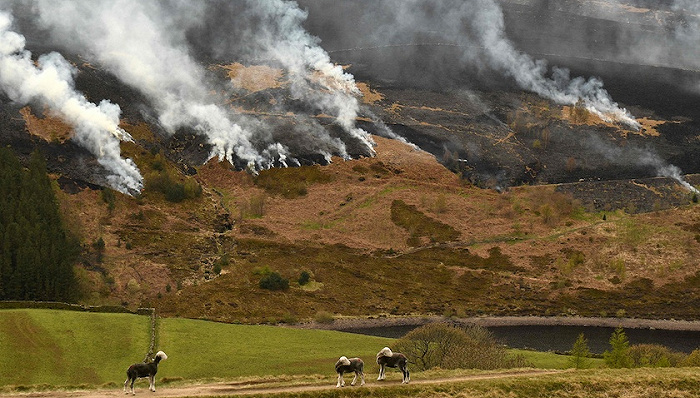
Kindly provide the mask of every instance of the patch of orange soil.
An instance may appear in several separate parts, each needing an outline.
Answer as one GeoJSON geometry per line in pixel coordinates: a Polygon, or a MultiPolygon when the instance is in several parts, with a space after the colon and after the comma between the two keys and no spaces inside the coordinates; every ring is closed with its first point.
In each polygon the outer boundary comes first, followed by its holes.
{"type": "Polygon", "coordinates": [[[73,130],[71,126],[58,117],[51,116],[47,116],[43,118],[39,118],[32,113],[30,107],[26,106],[19,111],[25,121],[27,131],[33,135],[41,138],[48,142],[55,141],[63,143],[71,137],[73,130]]]}
{"type": "Polygon", "coordinates": [[[384,95],[370,88],[370,87],[367,83],[359,82],[355,84],[362,94],[362,99],[364,103],[369,104],[373,104],[380,101],[384,99],[384,95]]]}
{"type": "Polygon", "coordinates": [[[641,128],[637,131],[624,128],[620,125],[613,122],[607,121],[592,113],[588,112],[586,120],[582,122],[574,122],[571,117],[572,107],[570,106],[563,106],[562,108],[561,119],[564,120],[573,125],[588,125],[592,126],[597,125],[603,125],[609,127],[615,128],[624,135],[631,134],[636,134],[650,136],[659,136],[660,134],[657,127],[666,123],[668,121],[649,119],[651,118],[646,117],[635,119],[641,124],[641,128]]]}
{"type": "Polygon", "coordinates": [[[281,87],[287,83],[283,79],[283,73],[281,69],[271,67],[263,65],[257,65],[245,66],[239,63],[235,63],[227,65],[218,65],[216,66],[227,71],[227,75],[230,79],[234,87],[251,92],[256,92],[268,89],[281,87]]]}

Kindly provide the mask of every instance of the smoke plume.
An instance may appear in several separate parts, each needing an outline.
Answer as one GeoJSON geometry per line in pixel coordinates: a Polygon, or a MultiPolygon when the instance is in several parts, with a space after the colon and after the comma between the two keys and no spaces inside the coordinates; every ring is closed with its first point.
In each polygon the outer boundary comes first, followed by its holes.
{"type": "Polygon", "coordinates": [[[205,136],[212,147],[212,155],[233,162],[233,155],[249,164],[258,166],[265,161],[251,143],[251,133],[232,120],[229,112],[209,100],[208,89],[204,76],[205,71],[190,55],[184,43],[183,26],[187,26],[186,12],[193,17],[189,23],[196,21],[197,7],[186,6],[184,2],[163,3],[120,0],[116,1],[51,1],[37,0],[37,4],[41,23],[50,30],[61,45],[68,45],[72,50],[84,53],[127,84],[143,92],[157,111],[161,125],[171,134],[179,128],[188,127],[205,136]]]}
{"type": "Polygon", "coordinates": [[[259,1],[255,0],[247,0],[249,17],[260,21],[259,28],[254,33],[255,42],[258,48],[256,55],[261,58],[271,60],[280,65],[288,72],[291,85],[291,93],[293,97],[318,107],[319,111],[333,116],[336,122],[348,134],[362,143],[366,148],[371,150],[373,143],[370,136],[363,130],[355,126],[355,120],[359,112],[358,91],[353,76],[344,72],[341,66],[332,63],[327,52],[320,47],[318,39],[308,34],[302,25],[308,14],[301,10],[295,2],[280,0],[259,1]]]}
{"type": "Polygon", "coordinates": [[[561,104],[573,105],[581,101],[588,110],[605,120],[615,120],[637,130],[640,125],[628,111],[619,107],[604,88],[601,80],[594,78],[571,77],[568,69],[554,67],[550,69],[544,60],[535,60],[529,55],[517,50],[506,34],[504,17],[500,6],[493,0],[456,1],[452,0],[429,2],[418,0],[390,0],[372,3],[366,14],[373,22],[375,33],[368,45],[406,45],[409,52],[411,44],[430,43],[461,51],[460,58],[464,68],[475,68],[495,71],[510,77],[522,88],[561,104]]]}
{"type": "Polygon", "coordinates": [[[12,16],[6,12],[0,10],[0,88],[11,100],[23,104],[35,102],[44,105],[74,127],[75,133],[73,139],[96,156],[98,162],[112,174],[107,179],[113,188],[126,193],[139,192],[143,185],[143,180],[138,169],[131,159],[121,159],[119,144],[120,140],[131,140],[130,136],[118,126],[121,111],[119,106],[104,100],[98,105],[91,103],[80,93],[75,90],[73,76],[76,71],[60,54],[54,52],[40,56],[35,63],[32,59],[30,52],[25,49],[25,37],[11,30],[12,16]]]}
{"type": "Polygon", "coordinates": [[[145,94],[157,112],[160,124],[171,134],[182,128],[190,128],[205,136],[212,147],[212,155],[235,164],[237,160],[255,168],[264,168],[276,164],[299,163],[293,156],[298,152],[319,152],[329,161],[332,154],[349,157],[346,145],[347,140],[358,142],[365,153],[372,153],[373,142],[366,132],[354,124],[359,111],[358,94],[353,77],[331,62],[329,56],[301,26],[306,14],[293,2],[279,0],[228,2],[151,1],[147,2],[134,0],[58,2],[47,0],[36,0],[41,25],[50,31],[57,43],[83,53],[124,82],[145,94]],[[209,76],[195,56],[216,48],[226,61],[239,60],[236,56],[243,54],[280,66],[286,71],[292,97],[320,113],[331,116],[345,133],[346,137],[333,137],[318,122],[307,117],[295,116],[302,120],[291,127],[294,140],[275,132],[275,127],[253,116],[244,116],[223,105],[231,87],[224,87],[209,76]],[[236,32],[238,37],[225,34],[230,31],[229,26],[246,26],[236,32]],[[222,22],[215,24],[214,13],[222,22]]]}
{"type": "Polygon", "coordinates": [[[684,180],[682,172],[680,168],[663,160],[654,150],[631,145],[626,147],[613,146],[596,136],[588,137],[587,146],[604,157],[610,164],[623,166],[630,165],[634,165],[652,168],[658,177],[666,177],[674,179],[682,186],[689,191],[695,193],[700,193],[697,188],[684,180]]]}

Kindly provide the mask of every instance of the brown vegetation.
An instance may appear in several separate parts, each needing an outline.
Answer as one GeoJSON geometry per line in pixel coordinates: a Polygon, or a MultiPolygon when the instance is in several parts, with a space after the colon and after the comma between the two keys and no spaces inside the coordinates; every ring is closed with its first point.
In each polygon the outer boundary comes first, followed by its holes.
{"type": "Polygon", "coordinates": [[[550,186],[520,186],[501,194],[467,185],[425,153],[398,142],[377,137],[377,157],[348,161],[336,160],[329,166],[266,170],[257,177],[231,169],[229,164],[212,161],[198,169],[195,177],[178,177],[178,171],[156,153],[132,151],[144,175],[171,175],[170,182],[196,181],[202,196],[188,195],[179,203],[169,202],[164,194],[148,187],[138,199],[116,194],[111,212],[100,194],[87,188],[76,195],[60,194],[64,209],[84,242],[105,241],[102,263],[96,264],[87,259],[80,265],[86,302],[156,306],[162,315],[210,318],[232,322],[272,322],[312,319],[319,313],[360,316],[388,314],[484,315],[568,315],[700,318],[697,289],[700,272],[694,259],[699,248],[700,215],[694,206],[632,216],[621,212],[587,213],[574,199],[550,186]],[[291,282],[287,291],[260,290],[254,269],[267,266],[291,282]],[[297,285],[302,270],[314,275],[313,289],[297,285]]]}

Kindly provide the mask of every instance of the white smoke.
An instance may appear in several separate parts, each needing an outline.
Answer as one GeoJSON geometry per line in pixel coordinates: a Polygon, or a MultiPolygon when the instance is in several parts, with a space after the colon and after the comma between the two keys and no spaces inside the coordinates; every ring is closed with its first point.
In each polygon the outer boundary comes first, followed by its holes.
{"type": "Polygon", "coordinates": [[[650,167],[654,169],[658,177],[666,177],[674,179],[682,186],[691,192],[696,193],[700,193],[697,188],[684,180],[682,172],[680,168],[665,161],[656,153],[653,150],[640,148],[635,146],[619,147],[612,146],[608,143],[604,142],[597,136],[593,136],[588,139],[587,145],[598,152],[609,162],[614,165],[626,166],[632,164],[645,167],[650,167]]]}
{"type": "Polygon", "coordinates": [[[685,188],[691,192],[698,194],[700,191],[692,185],[683,179],[683,175],[681,169],[674,165],[667,165],[657,168],[657,174],[662,177],[667,177],[672,178],[681,184],[685,188]]]}
{"type": "MultiPolygon", "coordinates": [[[[328,161],[334,154],[349,158],[344,140],[330,135],[316,120],[307,119],[291,129],[296,142],[271,133],[272,127],[265,122],[238,114],[230,108],[223,106],[224,100],[216,96],[232,88],[219,86],[208,80],[205,68],[191,54],[203,48],[192,48],[189,35],[193,30],[202,29],[211,40],[198,43],[203,46],[226,48],[226,42],[249,47],[256,56],[268,59],[283,67],[290,82],[289,88],[293,99],[304,102],[318,112],[331,116],[349,138],[360,143],[366,153],[373,153],[373,143],[368,133],[355,125],[359,109],[358,94],[353,77],[331,62],[329,56],[302,27],[306,14],[293,2],[280,0],[260,1],[243,1],[235,4],[241,14],[224,11],[229,4],[215,2],[118,0],[114,1],[90,0],[62,1],[34,0],[41,25],[51,32],[53,40],[72,49],[97,62],[124,82],[145,94],[158,113],[159,122],[170,134],[183,127],[193,129],[206,137],[213,150],[211,155],[234,162],[234,158],[244,160],[249,167],[264,168],[276,164],[299,164],[292,156],[286,142],[308,153],[319,153],[328,161]],[[224,36],[228,25],[239,23],[242,18],[252,21],[256,31],[239,32],[246,40],[224,36]],[[221,27],[211,26],[207,18],[216,12],[223,23],[221,27]]],[[[237,48],[227,56],[230,63],[232,55],[243,50],[237,48]]]]}
{"type": "Polygon", "coordinates": [[[603,87],[603,83],[596,78],[571,77],[568,69],[554,67],[550,69],[544,60],[535,60],[531,56],[516,49],[506,34],[504,18],[501,8],[494,0],[479,0],[463,1],[449,0],[428,2],[421,0],[385,0],[372,5],[367,15],[381,15],[382,19],[372,16],[374,22],[381,21],[368,45],[405,45],[408,52],[410,45],[423,42],[461,51],[461,60],[465,67],[496,71],[512,78],[520,87],[561,104],[573,105],[581,101],[588,110],[605,120],[619,122],[637,130],[641,126],[628,111],[620,107],[603,87]]]}
{"type": "Polygon", "coordinates": [[[232,120],[231,113],[208,100],[210,87],[206,83],[204,68],[191,57],[184,43],[184,34],[188,19],[184,16],[191,16],[190,24],[196,22],[198,7],[188,5],[184,2],[173,2],[163,3],[151,1],[120,0],[114,1],[66,1],[36,0],[41,21],[64,46],[68,42],[73,49],[83,52],[121,79],[125,83],[143,92],[157,109],[160,123],[171,133],[182,127],[189,127],[206,136],[213,151],[211,155],[233,162],[234,155],[251,165],[258,166],[265,161],[251,143],[251,133],[232,120]]]}
{"type": "Polygon", "coordinates": [[[35,64],[32,59],[30,52],[25,49],[25,37],[11,30],[12,16],[6,12],[0,10],[0,87],[11,100],[24,104],[35,102],[43,104],[73,126],[75,131],[74,140],[94,154],[101,165],[112,174],[108,178],[110,185],[121,192],[132,193],[140,191],[143,186],[143,180],[138,169],[131,159],[121,159],[119,144],[120,140],[131,140],[131,136],[118,126],[121,111],[119,106],[104,100],[97,105],[90,102],[74,88],[73,76],[76,71],[60,54],[53,52],[39,57],[35,64]]]}
{"type": "Polygon", "coordinates": [[[252,51],[256,57],[275,61],[287,71],[290,82],[292,96],[318,108],[319,111],[334,117],[336,122],[350,136],[360,141],[365,148],[372,154],[374,143],[368,133],[354,125],[360,109],[360,105],[357,98],[360,94],[352,75],[344,72],[341,66],[332,63],[328,54],[319,44],[319,40],[307,32],[302,25],[308,14],[299,8],[297,2],[281,0],[247,0],[247,15],[260,21],[254,33],[254,47],[252,51]]]}

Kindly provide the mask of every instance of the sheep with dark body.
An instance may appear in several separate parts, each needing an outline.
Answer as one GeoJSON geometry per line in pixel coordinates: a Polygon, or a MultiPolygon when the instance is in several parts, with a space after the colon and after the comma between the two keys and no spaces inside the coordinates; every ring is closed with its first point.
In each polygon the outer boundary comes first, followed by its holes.
{"type": "Polygon", "coordinates": [[[361,377],[361,386],[365,384],[364,375],[363,368],[364,370],[364,365],[363,361],[359,358],[353,358],[349,359],[345,356],[341,356],[335,365],[335,369],[338,374],[338,379],[336,387],[344,387],[345,383],[343,379],[343,374],[346,373],[354,372],[355,375],[351,383],[354,386],[357,380],[358,376],[361,377]]]}
{"type": "Polygon", "coordinates": [[[392,352],[389,347],[384,347],[377,355],[377,363],[380,367],[379,376],[377,380],[385,380],[385,367],[398,368],[402,373],[403,377],[402,384],[408,384],[410,380],[410,374],[407,368],[408,359],[404,354],[392,352]]]}
{"type": "Polygon", "coordinates": [[[149,390],[155,392],[155,375],[157,372],[158,365],[160,361],[167,359],[167,355],[162,351],[158,351],[155,356],[153,361],[148,363],[137,363],[130,366],[127,370],[127,378],[124,384],[124,392],[128,394],[127,387],[130,381],[131,394],[135,395],[134,386],[134,382],[139,378],[149,378],[149,390]]]}

